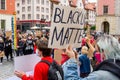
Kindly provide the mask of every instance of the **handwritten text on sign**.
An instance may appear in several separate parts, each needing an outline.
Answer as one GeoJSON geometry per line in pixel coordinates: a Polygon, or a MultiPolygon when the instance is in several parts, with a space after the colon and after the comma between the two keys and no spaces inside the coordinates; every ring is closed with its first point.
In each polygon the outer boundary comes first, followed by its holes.
{"type": "Polygon", "coordinates": [[[47,47],[54,48],[66,48],[66,46],[71,44],[74,47],[79,47],[80,45],[82,36],[81,36],[83,33],[83,26],[85,19],[84,21],[84,17],[85,13],[84,10],[78,9],[79,8],[74,8],[66,6],[64,6],[54,5],[52,20],[51,24],[50,37],[49,42],[49,46],[47,47]]]}

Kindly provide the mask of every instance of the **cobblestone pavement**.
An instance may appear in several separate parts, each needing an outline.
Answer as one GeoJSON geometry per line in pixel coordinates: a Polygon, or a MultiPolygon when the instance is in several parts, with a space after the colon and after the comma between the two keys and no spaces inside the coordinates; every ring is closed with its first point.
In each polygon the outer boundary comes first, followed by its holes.
{"type": "Polygon", "coordinates": [[[12,61],[8,61],[5,59],[4,58],[2,66],[0,63],[0,80],[5,80],[10,77],[14,76],[14,62],[12,61]]]}

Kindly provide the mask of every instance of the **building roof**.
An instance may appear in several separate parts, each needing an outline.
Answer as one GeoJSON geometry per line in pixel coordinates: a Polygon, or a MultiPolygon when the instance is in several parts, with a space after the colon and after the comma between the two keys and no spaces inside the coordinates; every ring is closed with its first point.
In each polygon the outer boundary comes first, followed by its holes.
{"type": "Polygon", "coordinates": [[[96,7],[96,3],[87,3],[89,4],[85,4],[85,9],[90,10],[91,10],[95,11],[96,7]]]}

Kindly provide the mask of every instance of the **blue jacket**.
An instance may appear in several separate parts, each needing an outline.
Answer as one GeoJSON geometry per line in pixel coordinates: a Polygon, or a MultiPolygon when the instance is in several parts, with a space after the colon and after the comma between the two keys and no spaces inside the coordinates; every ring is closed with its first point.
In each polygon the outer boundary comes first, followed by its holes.
{"type": "Polygon", "coordinates": [[[76,60],[71,58],[72,59],[70,59],[62,65],[64,73],[64,80],[120,80],[120,78],[119,78],[115,75],[114,75],[110,72],[103,70],[98,70],[91,73],[90,73],[88,77],[82,78],[79,77],[77,71],[77,61],[76,60]]]}
{"type": "Polygon", "coordinates": [[[90,61],[86,54],[82,54],[79,56],[79,60],[81,64],[80,67],[80,73],[90,73],[91,72],[90,65],[90,61]]]}

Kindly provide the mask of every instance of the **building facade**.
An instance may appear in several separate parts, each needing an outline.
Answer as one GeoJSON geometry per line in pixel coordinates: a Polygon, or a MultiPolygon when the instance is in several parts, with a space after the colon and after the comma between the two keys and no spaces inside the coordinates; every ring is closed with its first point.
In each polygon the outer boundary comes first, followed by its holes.
{"type": "Polygon", "coordinates": [[[88,24],[92,26],[95,26],[96,24],[96,11],[92,10],[89,10],[88,20],[89,18],[88,24]]]}
{"type": "MultiPolygon", "coordinates": [[[[52,5],[51,7],[52,3],[51,4],[50,0],[16,0],[15,4],[16,8],[17,18],[17,25],[18,29],[22,30],[26,30],[30,29],[30,28],[35,26],[39,27],[43,26],[43,24],[47,26],[50,26],[52,12],[51,14],[52,10],[51,12],[52,5]]],[[[81,9],[85,8],[83,6],[82,0],[73,0],[73,3],[77,5],[78,8],[83,8],[81,9]]],[[[59,2],[59,5],[63,5],[68,6],[69,4],[69,0],[59,0],[60,4],[59,2]]]]}
{"type": "Polygon", "coordinates": [[[50,7],[51,9],[51,4],[49,0],[16,0],[16,5],[17,19],[17,24],[19,29],[25,30],[30,29],[30,28],[35,26],[39,27],[43,25],[44,24],[49,25],[50,21],[51,14],[50,7]]]}
{"type": "Polygon", "coordinates": [[[96,24],[97,28],[96,26],[96,31],[102,32],[107,34],[116,35],[120,35],[119,27],[120,25],[120,0],[98,0],[97,3],[97,13],[96,24]]]}
{"type": "Polygon", "coordinates": [[[89,9],[88,12],[88,20],[89,18],[88,23],[90,26],[95,26],[96,24],[96,3],[88,3],[88,5],[91,5],[92,9],[89,9]]]}
{"type": "Polygon", "coordinates": [[[7,31],[11,31],[12,27],[11,29],[12,24],[11,26],[12,22],[11,24],[12,21],[11,20],[14,15],[13,15],[15,11],[15,0],[0,0],[0,29],[7,31]]]}
{"type": "Polygon", "coordinates": [[[85,15],[86,19],[86,25],[85,26],[89,24],[92,28],[93,27],[96,25],[96,3],[95,2],[93,3],[88,2],[88,0],[82,0],[84,5],[84,7],[86,11],[86,17],[85,15]]]}

